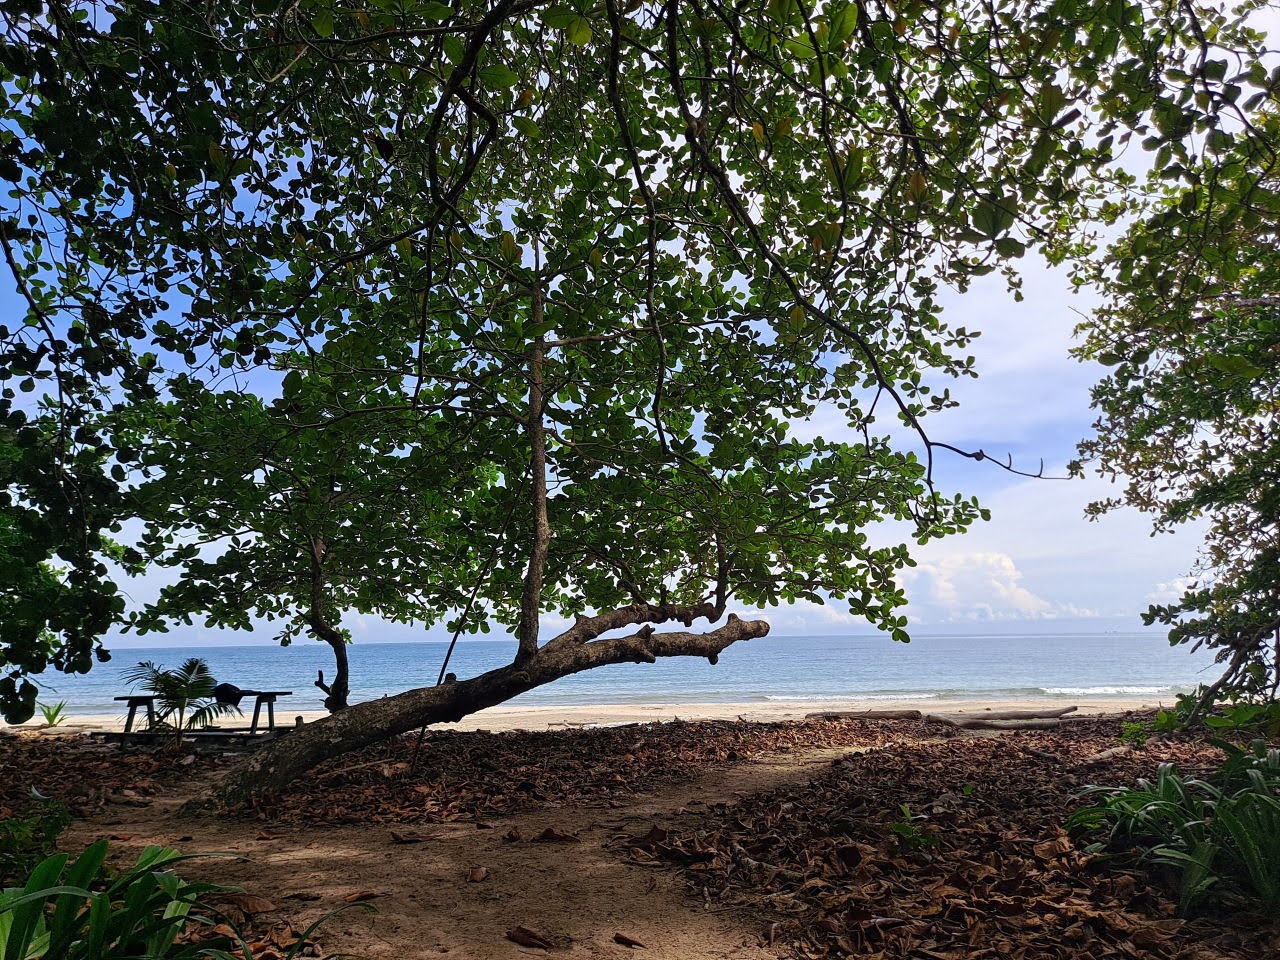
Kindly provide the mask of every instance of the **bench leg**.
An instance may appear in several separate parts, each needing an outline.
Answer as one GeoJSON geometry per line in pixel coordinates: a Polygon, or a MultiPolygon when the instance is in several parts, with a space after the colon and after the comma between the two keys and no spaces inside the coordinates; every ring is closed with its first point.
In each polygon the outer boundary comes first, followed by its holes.
{"type": "Polygon", "coordinates": [[[255,701],[255,708],[250,730],[251,734],[256,733],[258,725],[262,703],[260,698],[255,701]]]}
{"type": "Polygon", "coordinates": [[[134,703],[130,703],[123,732],[127,733],[131,732],[133,725],[138,704],[134,703]]]}
{"type": "Polygon", "coordinates": [[[275,731],[274,710],[275,697],[273,697],[267,702],[268,714],[268,731],[275,731]]]}

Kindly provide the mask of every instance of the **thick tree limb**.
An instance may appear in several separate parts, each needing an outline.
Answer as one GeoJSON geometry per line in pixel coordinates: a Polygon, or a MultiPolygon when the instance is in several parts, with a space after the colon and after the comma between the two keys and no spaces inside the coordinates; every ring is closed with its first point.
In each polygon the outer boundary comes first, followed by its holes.
{"type": "MultiPolygon", "coordinates": [[[[324,760],[434,723],[451,722],[568,675],[599,666],[627,662],[652,662],[661,657],[688,656],[703,657],[714,663],[725,648],[738,641],[766,636],[770,628],[766,621],[744,621],[731,613],[723,626],[705,633],[654,632],[651,625],[631,635],[590,642],[562,643],[563,633],[528,658],[467,680],[404,692],[395,696],[358,704],[271,742],[228,773],[209,795],[187,805],[186,812],[223,808],[274,794],[324,760]]],[[[582,618],[567,634],[591,621],[612,622],[619,610],[596,617],[582,618]]],[[[625,608],[634,623],[644,608],[625,608]]]]}

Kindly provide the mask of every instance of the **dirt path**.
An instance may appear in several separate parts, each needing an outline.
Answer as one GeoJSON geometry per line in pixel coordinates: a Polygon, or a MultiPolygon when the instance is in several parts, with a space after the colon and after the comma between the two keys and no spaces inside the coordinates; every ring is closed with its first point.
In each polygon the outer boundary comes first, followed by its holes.
{"type": "Polygon", "coordinates": [[[777,954],[760,946],[756,933],[730,915],[701,910],[671,873],[631,866],[604,845],[619,834],[641,835],[687,811],[811,776],[848,748],[791,751],[733,765],[642,795],[623,807],[560,807],[502,817],[483,830],[474,823],[402,828],[379,824],[304,828],[259,824],[249,820],[179,819],[173,811],[201,785],[196,779],[181,796],[167,796],[144,806],[112,806],[95,818],[76,823],[63,842],[68,850],[100,837],[111,837],[124,859],[150,843],[171,844],[185,851],[231,852],[250,858],[244,861],[216,859],[198,861],[183,872],[190,877],[238,885],[273,902],[298,928],[359,892],[375,892],[376,915],[351,911],[327,922],[319,938],[324,950],[371,958],[457,958],[495,960],[548,954],[506,940],[505,931],[522,925],[555,944],[554,955],[570,957],[621,957],[636,953],[650,960],[762,959],[777,954]],[[414,845],[392,843],[391,829],[432,837],[414,845]],[[578,842],[535,841],[547,828],[580,837],[578,842]],[[645,950],[633,950],[613,941],[616,932],[645,944],[645,950]],[[489,874],[481,882],[469,882],[473,867],[485,867],[489,874]]]}

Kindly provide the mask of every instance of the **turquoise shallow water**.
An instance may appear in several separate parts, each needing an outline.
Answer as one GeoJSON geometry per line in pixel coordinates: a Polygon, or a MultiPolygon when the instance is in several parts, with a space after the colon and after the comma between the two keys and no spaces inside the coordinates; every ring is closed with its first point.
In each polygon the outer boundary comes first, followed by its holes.
{"type": "MultiPolygon", "coordinates": [[[[1176,694],[1217,676],[1210,657],[1171,647],[1159,634],[920,636],[905,645],[880,636],[772,637],[736,644],[723,654],[718,665],[686,658],[650,664],[627,664],[587,671],[523,695],[512,702],[523,705],[714,702],[761,702],[776,700],[998,698],[1141,697],[1171,701],[1176,694]]],[[[125,670],[143,659],[174,667],[189,655],[206,658],[216,678],[247,688],[293,690],[285,710],[322,710],[322,695],[312,684],[318,669],[333,672],[328,647],[301,641],[288,648],[259,645],[118,649],[111,660],[86,676],[47,675],[41,702],[66,701],[71,714],[117,712],[113,697],[128,691],[120,678],[125,670]]],[[[363,643],[350,647],[353,703],[435,683],[447,643],[426,641],[415,643],[363,643]]],[[[449,666],[462,679],[507,663],[513,649],[509,642],[459,642],[449,666]]]]}

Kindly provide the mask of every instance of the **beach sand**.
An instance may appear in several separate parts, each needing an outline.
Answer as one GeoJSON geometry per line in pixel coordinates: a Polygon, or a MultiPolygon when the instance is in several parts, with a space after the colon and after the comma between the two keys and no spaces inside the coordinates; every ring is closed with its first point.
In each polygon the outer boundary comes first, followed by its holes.
{"type": "MultiPolygon", "coordinates": [[[[788,700],[727,703],[632,704],[507,706],[491,707],[454,724],[437,724],[440,729],[500,731],[559,729],[648,722],[669,722],[674,720],[737,719],[753,722],[799,720],[812,712],[911,709],[934,713],[959,713],[980,715],[984,712],[1014,709],[1050,709],[1076,705],[1079,714],[1111,714],[1167,706],[1147,697],[1096,697],[1080,699],[922,700],[858,700],[802,701],[788,700]]],[[[72,715],[52,730],[38,718],[11,729],[57,733],[82,732],[88,730],[122,730],[124,715],[72,715]]],[[[325,711],[291,711],[283,700],[277,707],[277,725],[293,725],[299,716],[306,724],[326,717],[325,711]]],[[[245,726],[249,716],[225,720],[221,726],[245,726]]]]}

